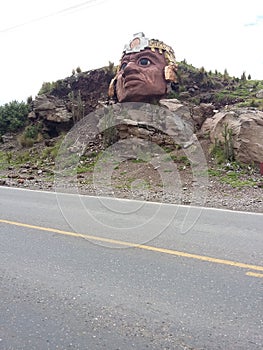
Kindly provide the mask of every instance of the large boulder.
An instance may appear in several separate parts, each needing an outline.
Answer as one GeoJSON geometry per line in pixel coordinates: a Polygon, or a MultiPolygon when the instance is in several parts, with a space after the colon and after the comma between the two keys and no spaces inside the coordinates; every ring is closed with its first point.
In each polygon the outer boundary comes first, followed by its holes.
{"type": "Polygon", "coordinates": [[[117,138],[122,139],[126,139],[133,137],[150,141],[159,145],[160,146],[175,146],[179,145],[185,147],[187,147],[195,142],[196,138],[194,132],[194,127],[188,119],[188,110],[183,108],[182,105],[178,104],[178,109],[170,108],[151,104],[129,102],[125,103],[118,103],[111,106],[108,109],[107,113],[102,109],[96,111],[96,117],[98,121],[98,128],[102,134],[108,127],[115,126],[117,133],[117,138]],[[181,113],[178,112],[181,107],[181,113]]]}
{"type": "Polygon", "coordinates": [[[58,123],[68,123],[72,118],[72,113],[68,111],[63,101],[56,97],[49,95],[42,94],[44,95],[38,95],[33,102],[33,114],[32,111],[29,115],[29,118],[37,118],[46,121],[58,123]]]}
{"type": "Polygon", "coordinates": [[[246,164],[259,163],[263,163],[263,112],[258,110],[246,108],[241,109],[235,108],[222,111],[214,115],[213,117],[206,119],[202,127],[203,133],[209,133],[211,140],[214,144],[220,140],[223,145],[225,141],[225,132],[227,131],[231,139],[231,143],[233,147],[233,152],[236,160],[246,164]]]}
{"type": "Polygon", "coordinates": [[[192,108],[192,118],[194,122],[195,128],[196,130],[200,130],[203,124],[206,119],[212,117],[215,113],[215,107],[213,104],[209,103],[201,103],[201,104],[192,108]]]}
{"type": "Polygon", "coordinates": [[[160,106],[166,108],[170,111],[173,112],[185,122],[193,127],[194,125],[193,119],[192,119],[189,107],[184,104],[182,104],[179,100],[175,99],[161,99],[159,102],[160,106]]]}
{"type": "Polygon", "coordinates": [[[159,101],[161,107],[168,108],[171,112],[175,112],[177,116],[181,118],[185,122],[189,125],[191,125],[195,131],[200,130],[203,123],[207,118],[212,116],[216,113],[214,112],[215,108],[214,105],[210,103],[201,103],[200,105],[192,107],[176,99],[163,99],[159,101]]]}
{"type": "Polygon", "coordinates": [[[260,99],[263,99],[263,89],[259,90],[256,94],[256,97],[260,99]]]}

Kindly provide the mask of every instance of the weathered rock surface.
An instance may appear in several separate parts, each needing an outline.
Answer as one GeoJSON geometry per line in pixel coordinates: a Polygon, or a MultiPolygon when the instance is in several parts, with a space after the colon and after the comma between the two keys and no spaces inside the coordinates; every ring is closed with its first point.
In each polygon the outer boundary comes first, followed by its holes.
{"type": "Polygon", "coordinates": [[[169,111],[173,112],[185,122],[191,126],[192,127],[194,126],[194,122],[191,115],[189,107],[184,104],[180,103],[182,102],[176,99],[163,99],[159,101],[161,107],[165,107],[165,108],[169,109],[169,111]]]}
{"type": "Polygon", "coordinates": [[[195,131],[200,129],[203,123],[207,118],[212,116],[216,113],[214,112],[215,106],[210,103],[200,103],[200,105],[192,107],[176,99],[160,99],[160,106],[168,108],[171,112],[175,112],[183,121],[192,126],[195,131]]]}
{"type": "MultiPolygon", "coordinates": [[[[115,73],[107,67],[105,68],[96,69],[89,71],[80,73],[69,77],[63,80],[59,81],[51,93],[52,95],[61,99],[70,104],[72,103],[72,98],[70,102],[69,93],[76,100],[80,96],[84,109],[84,116],[95,110],[101,100],[106,100],[108,95],[108,88],[109,84],[115,73]]],[[[71,109],[70,105],[68,109],[71,109]]]]}
{"type": "Polygon", "coordinates": [[[133,137],[150,141],[160,146],[173,145],[187,146],[194,142],[194,128],[190,119],[190,113],[188,109],[180,104],[171,102],[173,108],[169,109],[155,105],[142,103],[128,103],[116,104],[109,107],[109,113],[103,113],[103,110],[97,112],[98,128],[102,134],[104,133],[107,127],[115,126],[117,130],[117,138],[122,139],[133,137]]]}
{"type": "MultiPolygon", "coordinates": [[[[116,139],[125,139],[129,137],[135,137],[148,140],[161,146],[173,144],[175,138],[181,146],[192,142],[192,136],[201,129],[202,133],[209,133],[213,144],[217,140],[224,141],[223,133],[226,123],[232,132],[234,155],[237,160],[246,163],[259,163],[263,161],[262,152],[263,129],[262,124],[262,112],[251,109],[226,109],[215,115],[215,108],[219,107],[210,103],[201,103],[197,106],[187,102],[174,99],[162,99],[160,103],[161,108],[168,111],[167,115],[161,113],[153,120],[151,116],[152,111],[142,114],[138,113],[122,116],[116,123],[118,134],[116,139]]],[[[29,115],[32,121],[43,121],[44,126],[43,130],[51,137],[57,137],[61,131],[69,131],[75,122],[100,108],[101,102],[107,100],[108,85],[114,73],[106,68],[73,75],[55,83],[49,94],[38,95],[32,104],[32,110],[29,115]],[[78,108],[81,101],[81,111],[78,108]],[[76,110],[82,115],[76,115],[76,110]]],[[[89,120],[88,125],[83,126],[81,132],[84,136],[85,142],[92,143],[101,141],[97,138],[105,136],[105,120],[103,111],[102,116],[98,113],[93,120],[89,120]],[[104,121],[99,123],[101,117],[104,121]],[[87,129],[91,126],[91,130],[87,129]]],[[[189,94],[195,95],[199,90],[203,92],[200,80],[196,78],[189,83],[189,94]]],[[[262,98],[263,93],[260,89],[255,97],[262,98]]],[[[201,98],[200,101],[210,102],[210,100],[201,98]]],[[[120,107],[116,106],[112,108],[116,111],[120,107]]]]}
{"type": "Polygon", "coordinates": [[[256,94],[256,97],[261,99],[262,98],[263,100],[263,89],[259,90],[256,94]]]}
{"type": "Polygon", "coordinates": [[[62,100],[54,96],[48,95],[43,94],[36,97],[36,98],[33,102],[33,111],[29,114],[29,118],[36,119],[58,123],[68,123],[72,118],[72,113],[68,111],[65,105],[62,100]]]}
{"type": "Polygon", "coordinates": [[[225,142],[224,135],[226,129],[231,130],[231,134],[233,148],[235,159],[246,164],[257,163],[263,163],[263,112],[254,109],[244,108],[245,109],[232,108],[232,109],[219,112],[212,117],[207,119],[204,123],[202,129],[203,133],[209,133],[211,141],[215,144],[215,142],[221,141],[222,145],[225,142]]]}
{"type": "Polygon", "coordinates": [[[194,122],[195,128],[195,130],[200,130],[202,126],[206,119],[212,117],[215,113],[215,108],[213,104],[209,103],[201,103],[201,104],[192,108],[192,118],[194,122]]]}
{"type": "Polygon", "coordinates": [[[100,100],[107,100],[108,85],[114,73],[106,68],[102,68],[73,75],[62,80],[57,81],[52,89],[47,93],[38,94],[32,104],[32,109],[27,117],[33,121],[42,121],[44,125],[44,129],[51,137],[58,136],[61,130],[69,131],[74,123],[90,113],[96,109],[100,103],[100,100]]]}

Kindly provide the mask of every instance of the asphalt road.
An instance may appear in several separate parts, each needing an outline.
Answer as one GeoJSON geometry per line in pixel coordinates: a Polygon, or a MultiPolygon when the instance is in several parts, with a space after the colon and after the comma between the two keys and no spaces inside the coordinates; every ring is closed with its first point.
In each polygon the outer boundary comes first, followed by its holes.
{"type": "Polygon", "coordinates": [[[263,349],[263,214],[244,213],[210,209],[157,204],[23,190],[0,187],[0,349],[90,349],[94,350],[165,349],[263,349]]]}

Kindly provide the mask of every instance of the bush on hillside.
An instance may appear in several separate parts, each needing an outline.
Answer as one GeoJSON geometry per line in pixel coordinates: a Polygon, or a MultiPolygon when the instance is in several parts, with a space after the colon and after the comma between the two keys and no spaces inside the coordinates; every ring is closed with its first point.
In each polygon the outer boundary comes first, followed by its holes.
{"type": "Polygon", "coordinates": [[[13,101],[12,102],[4,104],[5,105],[0,106],[0,136],[8,132],[15,132],[17,131],[26,125],[27,118],[28,112],[29,114],[29,105],[23,102],[13,101]]]}

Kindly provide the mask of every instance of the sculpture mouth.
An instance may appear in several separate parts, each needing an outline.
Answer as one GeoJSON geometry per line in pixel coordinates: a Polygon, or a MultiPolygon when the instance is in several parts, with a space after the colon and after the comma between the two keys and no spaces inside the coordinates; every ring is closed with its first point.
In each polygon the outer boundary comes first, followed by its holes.
{"type": "Polygon", "coordinates": [[[126,76],[124,80],[124,84],[126,85],[127,83],[130,84],[139,84],[137,83],[144,82],[139,78],[137,77],[139,76],[135,76],[131,75],[132,76],[126,76]]]}

